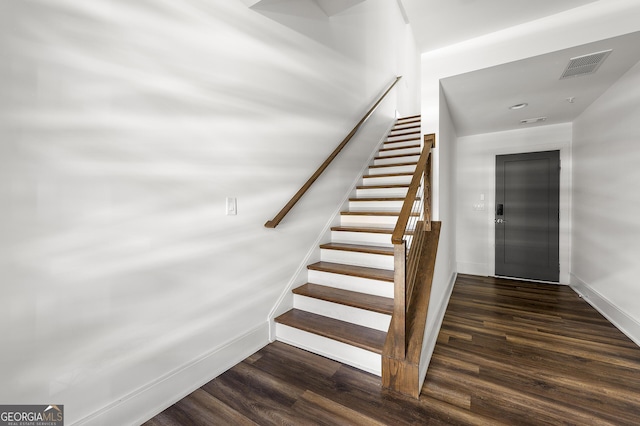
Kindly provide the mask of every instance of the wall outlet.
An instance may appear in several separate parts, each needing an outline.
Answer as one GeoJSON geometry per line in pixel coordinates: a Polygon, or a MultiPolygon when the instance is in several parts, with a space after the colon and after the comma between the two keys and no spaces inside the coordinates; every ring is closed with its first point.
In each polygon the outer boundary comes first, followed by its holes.
{"type": "Polygon", "coordinates": [[[226,200],[226,215],[237,215],[237,202],[236,198],[232,197],[227,197],[226,200]]]}

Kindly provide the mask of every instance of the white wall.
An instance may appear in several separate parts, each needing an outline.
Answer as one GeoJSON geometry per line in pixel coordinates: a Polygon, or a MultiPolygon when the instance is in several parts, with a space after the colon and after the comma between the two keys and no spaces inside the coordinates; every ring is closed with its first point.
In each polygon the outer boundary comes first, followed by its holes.
{"type": "Polygon", "coordinates": [[[416,61],[398,55],[410,35],[395,2],[369,0],[329,19],[312,21],[317,38],[297,32],[247,8],[241,1],[225,0],[162,2],[37,0],[20,2],[0,1],[0,283],[0,334],[3,340],[0,356],[1,403],[64,403],[67,423],[124,424],[139,422],[268,342],[268,314],[398,109],[404,114],[418,113],[416,61]],[[405,79],[364,130],[276,231],[263,227],[334,148],[395,75],[406,73],[405,79]],[[238,198],[238,216],[224,216],[226,196],[238,198]]]}
{"type": "Polygon", "coordinates": [[[559,150],[562,167],[560,174],[560,283],[569,284],[570,253],[570,206],[571,144],[572,132],[570,123],[468,136],[458,138],[456,155],[458,192],[457,193],[457,272],[485,276],[495,274],[495,225],[494,221],[495,191],[495,159],[497,155],[544,151],[559,150]],[[484,202],[480,199],[484,194],[484,202]],[[484,210],[479,210],[481,204],[484,210]]]}
{"type": "Polygon", "coordinates": [[[640,118],[640,62],[631,69],[603,95],[590,106],[573,123],[573,208],[572,239],[573,251],[571,275],[572,286],[616,325],[640,345],[640,264],[640,222],[638,214],[640,210],[640,128],[637,123],[640,118]]]}
{"type": "Polygon", "coordinates": [[[440,191],[438,195],[439,209],[437,220],[442,222],[440,236],[428,310],[422,354],[420,362],[420,388],[425,378],[427,368],[434,350],[441,325],[456,276],[456,191],[456,171],[458,166],[455,158],[457,139],[454,126],[442,88],[439,93],[441,104],[439,127],[440,131],[436,136],[436,146],[434,160],[437,158],[433,172],[433,180],[438,179],[440,191]]]}

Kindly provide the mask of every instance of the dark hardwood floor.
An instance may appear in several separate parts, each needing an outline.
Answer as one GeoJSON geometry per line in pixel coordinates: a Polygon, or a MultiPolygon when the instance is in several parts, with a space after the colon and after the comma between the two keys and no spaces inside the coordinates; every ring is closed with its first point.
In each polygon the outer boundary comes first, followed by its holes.
{"type": "Polygon", "coordinates": [[[432,425],[536,425],[549,424],[594,425],[640,425],[640,348],[631,341],[567,287],[463,275],[458,276],[420,399],[416,400],[381,390],[379,378],[339,363],[278,342],[272,343],[147,422],[145,426],[192,425],[320,425],[398,425],[409,424],[432,425]]]}

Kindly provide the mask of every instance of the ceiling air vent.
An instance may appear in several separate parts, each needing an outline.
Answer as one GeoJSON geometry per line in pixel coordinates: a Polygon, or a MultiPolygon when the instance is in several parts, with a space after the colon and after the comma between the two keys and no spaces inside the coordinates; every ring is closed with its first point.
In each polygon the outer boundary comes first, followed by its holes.
{"type": "Polygon", "coordinates": [[[595,73],[600,66],[612,51],[611,49],[609,50],[603,51],[572,58],[570,60],[560,79],[575,77],[595,73]]]}
{"type": "Polygon", "coordinates": [[[537,118],[533,118],[525,119],[520,121],[520,124],[532,124],[546,121],[547,119],[547,117],[535,117],[537,118]]]}

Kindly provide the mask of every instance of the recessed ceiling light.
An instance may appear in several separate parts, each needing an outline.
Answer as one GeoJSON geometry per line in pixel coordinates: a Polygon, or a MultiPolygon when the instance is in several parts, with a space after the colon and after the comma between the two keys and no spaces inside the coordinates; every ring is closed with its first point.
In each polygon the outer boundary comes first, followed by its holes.
{"type": "Polygon", "coordinates": [[[517,110],[522,109],[528,106],[528,103],[518,103],[520,104],[516,104],[509,107],[509,109],[513,110],[517,110]]]}

